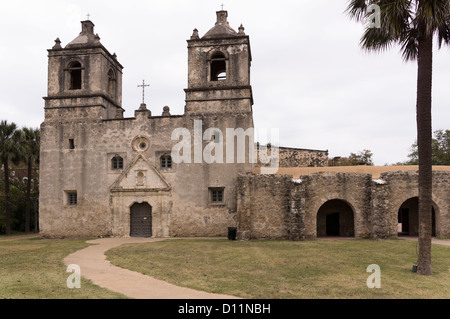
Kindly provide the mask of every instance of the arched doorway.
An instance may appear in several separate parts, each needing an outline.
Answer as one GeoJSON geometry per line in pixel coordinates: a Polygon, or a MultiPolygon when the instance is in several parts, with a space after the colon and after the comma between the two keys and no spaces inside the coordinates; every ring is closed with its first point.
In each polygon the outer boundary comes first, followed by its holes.
{"type": "Polygon", "coordinates": [[[130,209],[130,237],[152,237],[152,207],[147,203],[134,203],[130,209]]]}
{"type": "Polygon", "coordinates": [[[317,214],[317,237],[335,236],[354,237],[354,215],[353,210],[348,203],[342,200],[335,199],[328,201],[321,206],[317,214]]]}
{"type": "MultiPolygon", "coordinates": [[[[419,223],[418,218],[418,197],[414,197],[405,201],[400,207],[398,213],[398,236],[418,236],[419,223]]],[[[432,212],[432,236],[436,236],[436,217],[434,204],[433,203],[432,212]]]]}

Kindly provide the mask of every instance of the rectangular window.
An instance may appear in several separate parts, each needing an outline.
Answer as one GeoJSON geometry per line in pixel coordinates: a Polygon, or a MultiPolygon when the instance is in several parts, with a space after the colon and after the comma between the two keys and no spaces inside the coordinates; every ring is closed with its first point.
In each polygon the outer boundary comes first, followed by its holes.
{"type": "Polygon", "coordinates": [[[162,155],[164,156],[161,156],[161,168],[172,168],[172,161],[171,156],[166,155],[162,155]]]}
{"type": "Polygon", "coordinates": [[[122,170],[123,168],[123,158],[117,155],[112,159],[112,169],[115,170],[122,170]]]}
{"type": "Polygon", "coordinates": [[[72,206],[76,206],[77,204],[77,192],[75,191],[69,191],[71,192],[67,192],[67,205],[72,206]]]}
{"type": "Polygon", "coordinates": [[[73,90],[77,90],[81,89],[82,85],[82,74],[81,69],[71,70],[71,80],[70,89],[73,90]]]}
{"type": "Polygon", "coordinates": [[[209,189],[210,195],[210,202],[216,204],[224,203],[224,188],[211,188],[209,189]]]}
{"type": "Polygon", "coordinates": [[[75,139],[69,139],[69,149],[75,149],[74,140],[75,139]]]}

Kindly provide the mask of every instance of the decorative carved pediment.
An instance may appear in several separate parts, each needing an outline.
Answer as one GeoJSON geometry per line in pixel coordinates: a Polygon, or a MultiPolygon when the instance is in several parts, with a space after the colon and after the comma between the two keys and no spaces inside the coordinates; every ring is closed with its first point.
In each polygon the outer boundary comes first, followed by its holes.
{"type": "Polygon", "coordinates": [[[123,172],[113,184],[111,187],[111,191],[171,191],[171,186],[151,163],[140,153],[135,159],[123,172]]]}

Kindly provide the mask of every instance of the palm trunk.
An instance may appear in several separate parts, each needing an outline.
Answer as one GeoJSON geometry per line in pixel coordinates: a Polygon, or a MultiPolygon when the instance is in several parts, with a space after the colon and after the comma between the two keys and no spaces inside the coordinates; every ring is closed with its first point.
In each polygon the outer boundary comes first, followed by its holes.
{"type": "Polygon", "coordinates": [[[9,191],[9,173],[8,160],[5,156],[5,158],[3,158],[4,168],[5,189],[5,231],[6,235],[10,235],[11,233],[11,227],[10,223],[11,223],[10,219],[11,219],[9,191]]]}
{"type": "Polygon", "coordinates": [[[419,39],[418,56],[417,100],[417,119],[419,170],[419,241],[419,251],[417,273],[424,275],[432,275],[431,256],[432,215],[432,118],[431,114],[432,94],[432,74],[433,46],[432,36],[426,36],[424,31],[419,39]]]}
{"type": "Polygon", "coordinates": [[[38,207],[38,203],[37,201],[38,195],[37,194],[35,195],[37,198],[36,198],[33,200],[34,206],[34,233],[38,233],[39,232],[39,228],[38,207]]]}
{"type": "Polygon", "coordinates": [[[30,226],[30,215],[31,195],[31,189],[32,169],[32,159],[30,156],[28,159],[28,167],[27,178],[28,176],[27,185],[26,205],[25,216],[25,232],[29,234],[30,226]]]}

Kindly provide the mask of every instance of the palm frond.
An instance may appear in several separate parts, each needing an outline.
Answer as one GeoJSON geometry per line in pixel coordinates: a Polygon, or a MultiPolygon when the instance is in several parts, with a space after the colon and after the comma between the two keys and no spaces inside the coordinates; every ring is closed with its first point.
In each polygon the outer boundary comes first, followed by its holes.
{"type": "Polygon", "coordinates": [[[348,5],[345,11],[351,18],[356,20],[357,21],[361,21],[366,15],[368,3],[368,1],[364,0],[350,0],[348,5]]]}
{"type": "Polygon", "coordinates": [[[449,31],[444,29],[448,29],[450,14],[450,0],[419,0],[416,15],[416,21],[425,27],[425,36],[429,36],[432,37],[436,32],[442,36],[442,42],[446,37],[446,33],[449,31]]]}
{"type": "Polygon", "coordinates": [[[413,7],[415,2],[411,0],[385,0],[379,2],[380,9],[381,13],[381,27],[385,33],[389,33],[393,37],[400,38],[409,27],[414,19],[414,12],[413,7]]]}
{"type": "Polygon", "coordinates": [[[363,49],[370,51],[384,51],[390,48],[398,40],[390,34],[386,32],[381,28],[366,28],[360,41],[360,44],[363,49]]]}
{"type": "Polygon", "coordinates": [[[439,50],[444,42],[446,45],[450,45],[450,15],[449,18],[445,23],[445,24],[440,25],[437,30],[438,42],[439,50]]]}
{"type": "Polygon", "coordinates": [[[399,41],[401,46],[402,56],[404,61],[414,61],[417,59],[418,55],[418,32],[417,28],[412,28],[405,32],[404,34],[400,39],[399,41]]]}

